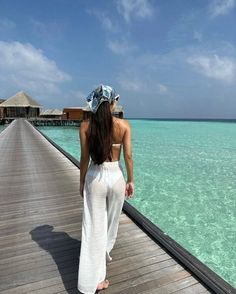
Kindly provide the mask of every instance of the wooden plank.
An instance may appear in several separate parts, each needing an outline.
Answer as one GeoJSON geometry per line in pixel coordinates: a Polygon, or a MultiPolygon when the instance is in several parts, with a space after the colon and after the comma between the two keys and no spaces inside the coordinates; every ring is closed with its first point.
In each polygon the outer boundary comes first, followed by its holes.
{"type": "MultiPolygon", "coordinates": [[[[146,290],[150,287],[155,287],[153,286],[159,287],[173,281],[179,280],[190,275],[187,271],[182,270],[180,265],[177,264],[172,266],[168,267],[161,268],[160,270],[154,270],[147,273],[142,274],[142,270],[136,271],[134,277],[129,276],[128,272],[125,277],[121,278],[120,282],[116,283],[113,282],[109,287],[111,288],[103,293],[109,293],[110,290],[112,293],[116,293],[123,294],[129,293],[133,294],[137,293],[141,293],[146,290]]],[[[111,280],[112,283],[112,277],[111,280]]]]}
{"type": "Polygon", "coordinates": [[[178,293],[190,293],[188,294],[195,293],[200,293],[198,292],[193,292],[196,290],[195,285],[199,285],[195,283],[197,282],[196,281],[192,276],[188,276],[188,277],[181,279],[182,280],[173,281],[169,283],[163,285],[160,283],[158,288],[156,284],[155,285],[155,280],[150,283],[149,285],[149,289],[142,292],[139,293],[146,294],[159,294],[178,293]]]}
{"type": "Polygon", "coordinates": [[[179,294],[197,294],[210,293],[214,293],[210,291],[209,291],[203,286],[199,283],[197,283],[191,286],[192,287],[187,287],[180,290],[175,291],[172,293],[179,294]]]}

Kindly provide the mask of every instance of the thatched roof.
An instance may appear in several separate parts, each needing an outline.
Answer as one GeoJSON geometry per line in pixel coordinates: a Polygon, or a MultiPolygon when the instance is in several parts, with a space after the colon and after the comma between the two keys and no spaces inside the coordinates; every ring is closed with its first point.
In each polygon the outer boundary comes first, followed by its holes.
{"type": "Polygon", "coordinates": [[[31,97],[22,91],[15,94],[15,95],[7,99],[7,100],[2,103],[1,102],[1,107],[30,107],[28,106],[35,108],[40,108],[41,106],[31,97]]]}
{"type": "Polygon", "coordinates": [[[64,107],[64,111],[66,109],[70,109],[74,110],[74,109],[78,110],[79,109],[84,110],[84,107],[79,107],[75,106],[77,107],[64,107]]]}
{"type": "Polygon", "coordinates": [[[43,111],[39,114],[42,115],[62,115],[63,113],[61,110],[57,109],[47,109],[43,111]]]}

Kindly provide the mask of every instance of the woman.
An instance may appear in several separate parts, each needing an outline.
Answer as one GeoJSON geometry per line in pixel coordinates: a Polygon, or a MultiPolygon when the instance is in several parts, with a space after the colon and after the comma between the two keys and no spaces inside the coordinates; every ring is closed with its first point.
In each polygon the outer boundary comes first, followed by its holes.
{"type": "Polygon", "coordinates": [[[89,121],[81,122],[80,131],[81,157],[80,160],[80,193],[84,200],[84,210],[83,214],[81,243],[80,260],[78,276],[78,290],[83,293],[90,294],[108,287],[109,281],[105,280],[106,274],[106,261],[111,261],[110,252],[114,245],[117,235],[120,215],[124,201],[125,196],[130,199],[134,194],[133,173],[133,164],[131,146],[131,130],[129,124],[126,120],[120,119],[112,116],[112,113],[119,97],[111,87],[107,86],[101,85],[92,92],[87,99],[89,105],[92,113],[89,121]],[[122,144],[123,146],[124,156],[127,173],[127,181],[125,181],[122,167],[119,161],[122,144]]]}

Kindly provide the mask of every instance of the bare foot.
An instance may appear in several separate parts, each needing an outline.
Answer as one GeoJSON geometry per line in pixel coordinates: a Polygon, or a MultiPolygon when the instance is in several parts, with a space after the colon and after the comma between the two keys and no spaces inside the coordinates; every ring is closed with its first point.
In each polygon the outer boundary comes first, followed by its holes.
{"type": "Polygon", "coordinates": [[[109,281],[107,280],[104,281],[98,284],[97,289],[98,290],[102,290],[108,288],[109,284],[109,281]]]}

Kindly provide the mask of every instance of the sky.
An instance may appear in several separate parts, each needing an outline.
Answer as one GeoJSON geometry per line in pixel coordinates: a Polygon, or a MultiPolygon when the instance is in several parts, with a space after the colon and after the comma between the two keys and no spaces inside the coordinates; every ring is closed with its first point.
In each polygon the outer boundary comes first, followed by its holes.
{"type": "Polygon", "coordinates": [[[65,0],[42,0],[38,1],[26,0],[0,0],[0,97],[5,99],[22,90],[31,96],[42,105],[42,109],[86,106],[87,95],[99,84],[111,85],[120,95],[120,103],[124,108],[124,115],[128,118],[236,118],[236,0],[65,0]]]}

